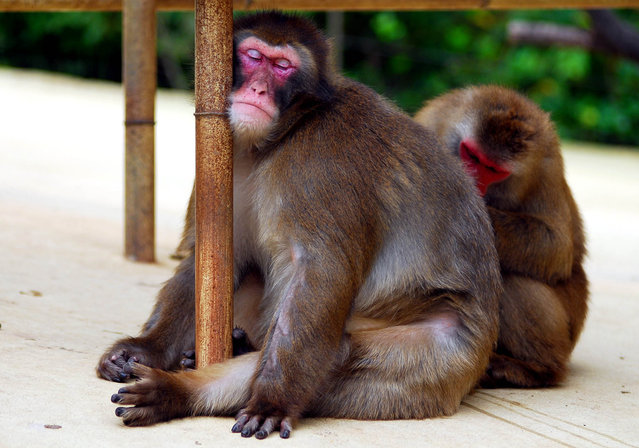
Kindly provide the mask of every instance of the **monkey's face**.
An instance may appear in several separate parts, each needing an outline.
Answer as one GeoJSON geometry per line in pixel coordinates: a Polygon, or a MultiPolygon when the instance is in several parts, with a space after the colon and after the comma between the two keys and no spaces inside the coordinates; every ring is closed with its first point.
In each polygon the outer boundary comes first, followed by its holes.
{"type": "Polygon", "coordinates": [[[459,155],[468,174],[472,176],[475,180],[477,187],[482,197],[486,194],[487,189],[491,184],[503,181],[511,175],[511,169],[508,163],[501,161],[497,161],[488,157],[487,152],[474,138],[465,138],[460,142],[459,155]]]}
{"type": "Polygon", "coordinates": [[[300,68],[300,58],[296,50],[291,45],[273,46],[254,36],[250,36],[240,41],[236,48],[236,85],[230,97],[230,119],[234,132],[250,139],[255,143],[267,135],[279,118],[281,107],[278,103],[277,98],[300,68]]]}

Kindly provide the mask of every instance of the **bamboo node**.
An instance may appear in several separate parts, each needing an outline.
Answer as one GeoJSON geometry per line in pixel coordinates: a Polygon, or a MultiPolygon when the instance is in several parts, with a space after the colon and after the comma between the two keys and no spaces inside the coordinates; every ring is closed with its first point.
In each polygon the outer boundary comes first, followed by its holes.
{"type": "Polygon", "coordinates": [[[203,111],[201,112],[196,112],[195,111],[194,116],[198,117],[201,116],[227,116],[227,112],[225,111],[203,111]]]}
{"type": "Polygon", "coordinates": [[[124,122],[125,126],[131,126],[146,125],[150,125],[154,126],[156,124],[155,120],[149,120],[143,119],[141,120],[125,120],[124,122]]]}

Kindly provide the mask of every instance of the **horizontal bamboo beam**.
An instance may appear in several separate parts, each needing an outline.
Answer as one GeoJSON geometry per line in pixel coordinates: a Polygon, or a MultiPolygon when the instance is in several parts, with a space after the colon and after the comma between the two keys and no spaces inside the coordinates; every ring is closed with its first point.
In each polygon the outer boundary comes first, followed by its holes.
{"type": "MultiPolygon", "coordinates": [[[[333,10],[354,11],[377,10],[446,10],[481,9],[507,10],[512,9],[584,9],[639,8],[639,0],[233,0],[233,10],[249,10],[272,9],[322,11],[333,10]]],[[[0,0],[0,12],[69,11],[122,11],[122,0],[0,0]]],[[[193,10],[194,0],[157,0],[157,10],[193,10]]]]}

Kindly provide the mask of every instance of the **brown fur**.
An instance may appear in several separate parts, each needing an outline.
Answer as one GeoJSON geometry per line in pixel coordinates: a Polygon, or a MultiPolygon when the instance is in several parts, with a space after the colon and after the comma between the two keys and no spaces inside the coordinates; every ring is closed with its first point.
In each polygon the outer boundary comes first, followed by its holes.
{"type": "Polygon", "coordinates": [[[490,185],[484,197],[494,228],[504,283],[504,292],[500,301],[500,331],[498,347],[491,357],[490,366],[482,381],[483,386],[510,386],[531,387],[555,385],[565,377],[567,362],[581,332],[587,311],[588,283],[582,264],[585,253],[584,233],[578,209],[564,177],[564,167],[557,136],[550,118],[532,102],[513,91],[493,85],[456,90],[428,102],[414,119],[436,133],[450,153],[459,154],[460,141],[466,138],[474,138],[487,158],[499,165],[511,166],[512,172],[506,180],[490,185]]]}
{"type": "Polygon", "coordinates": [[[104,356],[97,372],[108,379],[132,372],[143,380],[113,396],[113,402],[135,406],[117,409],[125,424],[141,425],[185,415],[224,415],[241,411],[233,431],[262,438],[279,427],[281,436],[287,438],[296,419],[305,415],[371,419],[421,418],[452,414],[483,373],[497,335],[497,300],[502,284],[488,216],[469,179],[462,172],[457,159],[438,148],[433,135],[368,88],[328,71],[325,62],[327,43],[317,30],[308,33],[308,23],[297,27],[298,20],[270,12],[253,18],[236,26],[241,34],[292,46],[300,55],[309,54],[317,59],[304,62],[283,93],[274,92],[274,99],[290,97],[291,104],[280,104],[280,117],[266,138],[245,146],[246,137],[235,128],[234,203],[234,253],[236,280],[236,316],[243,320],[241,325],[258,351],[197,371],[170,373],[135,366],[129,356],[143,357],[142,363],[163,369],[173,369],[180,358],[174,354],[193,345],[193,335],[183,327],[172,327],[172,322],[192,322],[193,253],[180,265],[176,275],[159,294],[157,305],[141,337],[117,342],[104,356]],[[255,281],[255,273],[264,281],[264,293],[255,281]],[[179,298],[189,292],[188,304],[179,298]],[[244,287],[247,297],[237,300],[244,287]],[[176,411],[166,403],[176,402],[176,411]]]}

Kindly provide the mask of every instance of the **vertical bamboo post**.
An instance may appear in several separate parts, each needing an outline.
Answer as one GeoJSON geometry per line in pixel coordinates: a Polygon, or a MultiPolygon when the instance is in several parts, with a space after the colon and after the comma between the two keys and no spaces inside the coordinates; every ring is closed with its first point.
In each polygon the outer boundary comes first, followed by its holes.
{"type": "Polygon", "coordinates": [[[226,112],[232,80],[232,37],[233,31],[232,0],[196,0],[195,10],[196,48],[195,64],[196,144],[196,357],[198,368],[230,358],[232,354],[231,332],[232,328],[233,264],[232,229],[233,207],[232,136],[226,112]]]}
{"type": "Polygon", "coordinates": [[[125,0],[123,6],[123,78],[125,93],[125,256],[136,261],[151,262],[155,261],[155,208],[154,185],[154,117],[156,82],[156,19],[155,0],[125,0]]]}

